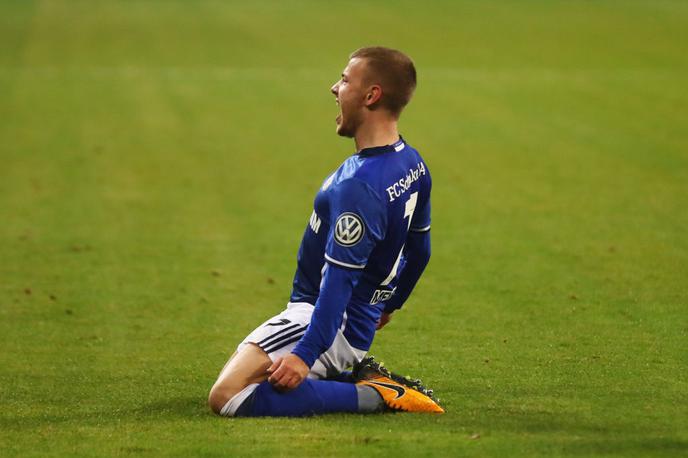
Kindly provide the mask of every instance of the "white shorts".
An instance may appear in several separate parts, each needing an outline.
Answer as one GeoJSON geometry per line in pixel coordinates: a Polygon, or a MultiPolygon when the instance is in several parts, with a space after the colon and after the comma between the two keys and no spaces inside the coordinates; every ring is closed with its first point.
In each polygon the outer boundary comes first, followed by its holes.
{"type": "MultiPolygon", "coordinates": [[[[250,343],[256,344],[268,354],[272,361],[276,360],[289,354],[306,331],[314,309],[312,304],[300,302],[302,303],[289,303],[286,310],[265,322],[248,335],[238,346],[237,351],[241,350],[244,346],[250,343]]],[[[351,346],[343,334],[344,322],[330,347],[316,360],[311,369],[308,377],[320,379],[336,376],[364,358],[367,352],[351,346]]]]}

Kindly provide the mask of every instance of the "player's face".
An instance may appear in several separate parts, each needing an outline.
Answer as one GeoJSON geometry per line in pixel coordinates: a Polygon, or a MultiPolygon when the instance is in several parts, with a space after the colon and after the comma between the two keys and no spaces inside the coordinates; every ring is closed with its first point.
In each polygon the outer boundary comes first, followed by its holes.
{"type": "Polygon", "coordinates": [[[366,88],[364,82],[366,62],[361,59],[355,58],[350,60],[343,72],[340,80],[332,86],[331,91],[333,93],[340,108],[340,112],[336,118],[337,130],[337,134],[341,136],[353,137],[363,121],[365,102],[366,88]]]}

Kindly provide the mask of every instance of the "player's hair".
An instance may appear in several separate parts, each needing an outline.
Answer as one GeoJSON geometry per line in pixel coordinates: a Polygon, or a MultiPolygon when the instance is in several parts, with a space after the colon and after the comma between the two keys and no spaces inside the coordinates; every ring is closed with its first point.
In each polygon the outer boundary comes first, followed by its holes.
{"type": "Polygon", "coordinates": [[[380,104],[397,117],[410,100],[416,87],[416,71],[413,62],[406,54],[397,50],[379,46],[361,48],[350,54],[350,59],[357,58],[365,59],[369,70],[368,79],[380,84],[382,88],[382,95],[380,104]]]}

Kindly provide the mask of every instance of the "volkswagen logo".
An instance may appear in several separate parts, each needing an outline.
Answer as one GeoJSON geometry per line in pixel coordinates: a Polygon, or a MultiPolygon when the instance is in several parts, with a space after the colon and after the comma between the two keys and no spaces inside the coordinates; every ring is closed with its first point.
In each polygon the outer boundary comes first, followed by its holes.
{"type": "Polygon", "coordinates": [[[363,236],[365,231],[365,228],[361,219],[359,216],[353,213],[348,212],[340,215],[335,224],[335,229],[334,233],[336,242],[341,245],[347,247],[352,246],[359,242],[363,236]]]}

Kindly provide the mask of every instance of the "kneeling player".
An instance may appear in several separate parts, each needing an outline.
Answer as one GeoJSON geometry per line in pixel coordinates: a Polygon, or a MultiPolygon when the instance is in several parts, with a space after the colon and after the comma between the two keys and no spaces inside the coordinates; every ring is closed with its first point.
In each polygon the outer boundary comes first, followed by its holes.
{"type": "Polygon", "coordinates": [[[374,412],[386,408],[405,411],[443,412],[430,393],[416,382],[394,376],[365,356],[372,343],[375,332],[389,321],[393,312],[402,306],[420,277],[430,257],[430,173],[420,154],[398,135],[397,120],[416,87],[416,73],[412,61],[402,52],[380,47],[361,48],[353,53],[339,80],[331,89],[341,110],[336,119],[337,134],[354,138],[357,151],[324,181],[315,198],[314,209],[299,249],[291,299],[286,310],[263,324],[246,337],[220,374],[209,395],[209,404],[213,411],[222,416],[295,416],[337,412],[374,412]],[[344,371],[353,366],[353,373],[344,371]]]}

